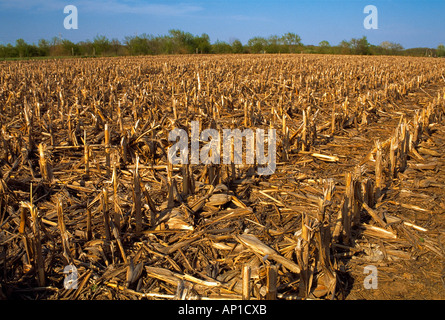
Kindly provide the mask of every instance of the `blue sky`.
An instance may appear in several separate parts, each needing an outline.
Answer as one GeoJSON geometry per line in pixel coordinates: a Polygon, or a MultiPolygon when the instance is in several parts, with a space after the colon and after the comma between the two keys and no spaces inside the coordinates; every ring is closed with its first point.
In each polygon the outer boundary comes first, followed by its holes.
{"type": "Polygon", "coordinates": [[[95,1],[79,0],[0,0],[0,44],[15,43],[15,39],[22,38],[29,43],[37,43],[40,38],[50,39],[55,36],[61,36],[74,42],[88,39],[92,40],[97,34],[121,40],[125,37],[144,33],[163,36],[170,29],[180,29],[196,35],[207,33],[210,37],[212,43],[218,40],[230,42],[237,38],[245,43],[254,36],[282,35],[287,32],[297,33],[305,44],[316,44],[325,39],[333,46],[345,39],[349,40],[354,37],[367,36],[369,42],[373,44],[389,41],[400,43],[406,48],[417,47],[436,47],[441,43],[445,43],[445,0],[420,1],[402,0],[345,0],[341,1],[327,0],[277,0],[273,1],[259,0],[210,0],[206,1],[194,0],[99,0],[95,1]],[[63,21],[66,16],[63,12],[63,8],[70,3],[78,8],[78,30],[64,30],[63,21]],[[362,11],[366,5],[375,5],[378,10],[378,29],[364,29],[363,21],[367,15],[362,11]]]}

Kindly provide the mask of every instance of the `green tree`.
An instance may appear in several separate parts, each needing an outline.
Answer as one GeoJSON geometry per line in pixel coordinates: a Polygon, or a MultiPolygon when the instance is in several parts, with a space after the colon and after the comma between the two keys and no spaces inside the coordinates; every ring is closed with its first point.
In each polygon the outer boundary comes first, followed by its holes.
{"type": "Polygon", "coordinates": [[[281,47],[280,44],[280,40],[278,36],[276,35],[271,35],[267,40],[267,45],[265,49],[267,53],[276,53],[280,52],[281,47]]]}
{"type": "Polygon", "coordinates": [[[0,45],[0,57],[4,58],[13,57],[17,57],[19,56],[18,51],[16,47],[9,43],[6,46],[0,45]]]}
{"type": "Polygon", "coordinates": [[[16,40],[16,44],[15,46],[17,50],[19,57],[27,57],[28,55],[28,46],[24,39],[20,38],[16,40]]]}
{"type": "Polygon", "coordinates": [[[39,50],[37,46],[26,43],[22,38],[16,40],[16,44],[15,47],[17,51],[19,57],[29,57],[38,56],[39,54],[39,50]]]}
{"type": "Polygon", "coordinates": [[[81,41],[77,43],[81,55],[85,56],[89,56],[93,55],[93,43],[89,40],[84,40],[86,41],[81,41]]]}
{"type": "Polygon", "coordinates": [[[345,40],[343,40],[339,43],[338,47],[340,48],[340,53],[343,54],[350,54],[351,52],[351,43],[345,40]]]}
{"type": "Polygon", "coordinates": [[[64,49],[62,46],[62,39],[59,37],[54,36],[51,40],[50,43],[50,55],[53,56],[60,56],[66,54],[64,53],[64,49]]]}
{"type": "Polygon", "coordinates": [[[41,56],[49,56],[50,52],[50,45],[49,41],[48,41],[44,39],[40,39],[38,42],[39,54],[41,56]]]}
{"type": "Polygon", "coordinates": [[[359,39],[353,38],[351,39],[350,43],[354,54],[363,55],[371,54],[370,53],[370,45],[368,41],[366,36],[363,36],[363,37],[359,39]]]}
{"type": "Polygon", "coordinates": [[[89,40],[85,40],[87,41],[81,41],[78,43],[79,51],[80,49],[80,54],[85,56],[89,56],[93,55],[94,50],[93,43],[89,40]]]}
{"type": "Polygon", "coordinates": [[[330,45],[328,41],[324,40],[319,43],[319,52],[322,53],[329,53],[331,45],[330,47],[330,45]]]}
{"type": "Polygon", "coordinates": [[[201,53],[210,53],[211,49],[210,38],[207,34],[203,33],[200,37],[196,36],[194,39],[194,43],[197,50],[201,53]]]}
{"type": "Polygon", "coordinates": [[[116,38],[113,38],[110,42],[110,49],[109,49],[111,53],[115,55],[119,55],[121,51],[122,45],[120,41],[116,38]]]}
{"type": "Polygon", "coordinates": [[[262,37],[256,36],[258,37],[254,37],[248,40],[248,46],[250,50],[251,53],[260,53],[264,52],[265,48],[267,45],[268,44],[266,39],[262,37]]]}
{"type": "Polygon", "coordinates": [[[397,54],[401,52],[404,49],[402,45],[401,44],[387,41],[383,41],[379,46],[380,47],[383,49],[383,53],[386,54],[397,54]]]}
{"type": "Polygon", "coordinates": [[[196,49],[195,45],[195,41],[194,37],[191,33],[182,31],[177,29],[172,29],[168,31],[168,35],[172,41],[172,51],[174,51],[170,53],[194,53],[196,49]]]}
{"type": "Polygon", "coordinates": [[[217,40],[212,46],[212,53],[225,54],[232,53],[233,51],[233,44],[232,46],[226,42],[224,42],[217,40]]]}
{"type": "Polygon", "coordinates": [[[61,47],[63,48],[62,53],[62,55],[79,55],[80,53],[80,49],[78,45],[67,39],[63,39],[61,42],[61,47]]]}
{"type": "Polygon", "coordinates": [[[282,36],[280,40],[282,44],[288,47],[288,51],[289,53],[293,53],[297,52],[299,46],[300,47],[302,45],[300,36],[294,33],[288,32],[282,36]]]}
{"type": "Polygon", "coordinates": [[[445,46],[443,44],[439,44],[436,50],[438,58],[439,57],[445,57],[445,46]]]}
{"type": "Polygon", "coordinates": [[[125,37],[125,38],[124,42],[127,47],[128,50],[131,55],[146,55],[151,53],[150,51],[149,42],[153,37],[149,35],[145,34],[140,35],[142,36],[135,36],[133,37],[129,36],[125,37]]]}
{"type": "Polygon", "coordinates": [[[244,48],[240,40],[236,39],[232,42],[231,46],[232,52],[235,53],[242,53],[244,52],[244,48]]]}
{"type": "Polygon", "coordinates": [[[96,55],[104,55],[108,53],[110,49],[111,45],[109,40],[103,35],[97,35],[93,40],[93,47],[96,55]]]}

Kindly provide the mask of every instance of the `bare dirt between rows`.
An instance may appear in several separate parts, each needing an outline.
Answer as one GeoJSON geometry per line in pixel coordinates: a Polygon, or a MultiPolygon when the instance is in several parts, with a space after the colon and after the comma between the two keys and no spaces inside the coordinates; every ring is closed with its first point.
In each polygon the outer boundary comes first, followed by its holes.
{"type": "MultiPolygon", "coordinates": [[[[399,180],[391,187],[380,207],[383,210],[423,226],[429,230],[427,235],[437,240],[441,254],[434,253],[425,249],[423,235],[419,235],[417,242],[418,247],[413,249],[417,252],[415,258],[406,260],[373,262],[368,259],[353,259],[345,261],[344,270],[351,272],[344,279],[347,288],[346,299],[396,299],[401,300],[445,299],[445,265],[444,254],[445,226],[445,191],[444,158],[443,154],[445,139],[444,140],[445,129],[441,121],[424,143],[438,153],[434,156],[424,154],[425,162],[435,162],[436,166],[427,170],[418,170],[412,169],[399,176],[399,180]],[[378,271],[378,289],[365,289],[363,283],[369,272],[364,273],[364,267],[370,264],[375,265],[378,271]],[[407,209],[392,203],[390,201],[415,205],[430,210],[432,213],[425,213],[417,210],[407,209]],[[420,185],[415,181],[434,181],[437,185],[420,185]]],[[[400,102],[399,107],[403,109],[416,108],[420,102],[428,100],[443,88],[443,84],[432,84],[400,102]]],[[[387,119],[378,127],[395,127],[397,124],[395,120],[387,119]]],[[[408,163],[414,164],[419,162],[412,158],[408,163]]],[[[375,131],[369,135],[375,140],[375,131]]],[[[367,136],[362,131],[358,137],[367,136]]],[[[382,136],[382,141],[386,138],[382,136]]]]}

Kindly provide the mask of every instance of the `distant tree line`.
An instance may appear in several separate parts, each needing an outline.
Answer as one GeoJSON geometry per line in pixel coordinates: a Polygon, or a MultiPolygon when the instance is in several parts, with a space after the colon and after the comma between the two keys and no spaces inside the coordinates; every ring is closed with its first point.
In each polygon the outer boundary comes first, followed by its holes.
{"type": "Polygon", "coordinates": [[[92,41],[88,40],[75,43],[69,40],[54,36],[51,40],[40,39],[37,44],[28,44],[22,39],[18,39],[15,44],[0,45],[0,58],[20,58],[58,56],[111,56],[134,55],[183,54],[212,54],[247,53],[309,53],[334,54],[383,55],[439,56],[437,57],[445,57],[445,48],[442,43],[436,48],[418,48],[404,49],[400,44],[386,41],[378,45],[371,45],[365,36],[361,38],[353,38],[349,41],[343,40],[337,45],[332,45],[327,41],[322,41],[317,45],[303,45],[301,39],[297,34],[289,32],[281,36],[273,35],[266,37],[257,36],[250,39],[243,45],[240,40],[235,39],[230,43],[218,40],[212,44],[208,35],[204,33],[200,35],[193,35],[188,32],[174,29],[169,30],[168,34],[156,36],[147,34],[128,36],[122,41],[115,38],[109,39],[102,35],[96,36],[92,41]]]}

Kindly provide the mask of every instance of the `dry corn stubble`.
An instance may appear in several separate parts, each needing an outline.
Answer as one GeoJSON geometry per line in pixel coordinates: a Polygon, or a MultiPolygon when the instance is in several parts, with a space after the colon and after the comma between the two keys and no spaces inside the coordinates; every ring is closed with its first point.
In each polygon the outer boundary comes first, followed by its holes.
{"type": "Polygon", "coordinates": [[[436,84],[445,70],[445,61],[425,58],[320,56],[312,55],[228,55],[217,56],[131,57],[98,59],[4,62],[0,73],[1,137],[0,243],[6,254],[1,261],[1,284],[11,296],[51,299],[147,298],[152,299],[249,299],[340,298],[344,289],[342,257],[373,258],[365,243],[375,243],[385,252],[387,260],[406,259],[428,252],[443,259],[438,235],[430,230],[440,228],[440,192],[431,206],[410,203],[398,193],[399,185],[438,189],[445,181],[434,181],[432,171],[442,163],[441,141],[434,136],[435,131],[442,132],[445,91],[436,84]],[[258,177],[253,165],[191,165],[173,166],[167,162],[168,134],[175,126],[190,132],[190,121],[200,121],[202,128],[273,128],[277,130],[277,167],[274,175],[258,177]],[[78,269],[80,285],[74,294],[63,288],[63,269],[69,261],[78,269]],[[422,217],[418,222],[411,213],[432,215],[433,225],[422,217]],[[418,180],[416,171],[431,175],[431,179],[418,180]]]}

